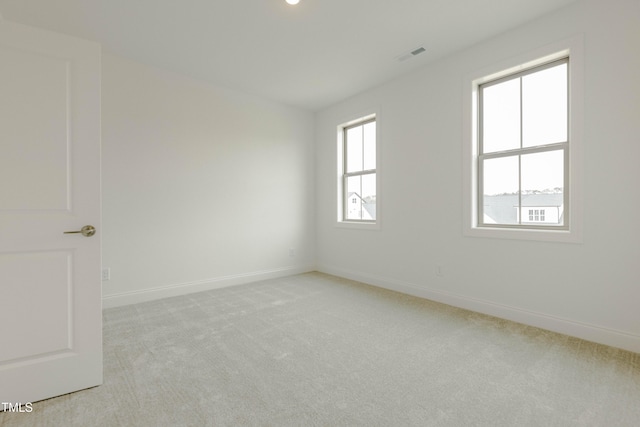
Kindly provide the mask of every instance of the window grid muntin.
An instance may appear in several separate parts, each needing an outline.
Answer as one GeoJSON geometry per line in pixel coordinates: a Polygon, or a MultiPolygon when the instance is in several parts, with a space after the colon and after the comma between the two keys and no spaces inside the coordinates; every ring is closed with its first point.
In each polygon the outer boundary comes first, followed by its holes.
{"type": "Polygon", "coordinates": [[[477,110],[478,143],[477,168],[477,226],[493,228],[533,229],[548,230],[568,230],[570,214],[569,198],[569,153],[570,125],[567,126],[567,141],[547,144],[543,144],[530,147],[523,147],[523,138],[522,77],[564,64],[567,64],[566,77],[567,81],[566,112],[566,120],[569,125],[570,109],[570,68],[569,56],[552,60],[552,61],[482,83],[478,85],[477,110]],[[563,181],[563,224],[556,226],[529,224],[523,224],[522,190],[521,185],[522,175],[521,158],[524,154],[562,150],[564,160],[563,181]],[[483,148],[483,91],[487,88],[514,79],[520,79],[519,87],[520,129],[520,148],[484,153],[483,148]],[[489,159],[518,156],[518,224],[490,224],[484,222],[484,161],[489,159]]]}

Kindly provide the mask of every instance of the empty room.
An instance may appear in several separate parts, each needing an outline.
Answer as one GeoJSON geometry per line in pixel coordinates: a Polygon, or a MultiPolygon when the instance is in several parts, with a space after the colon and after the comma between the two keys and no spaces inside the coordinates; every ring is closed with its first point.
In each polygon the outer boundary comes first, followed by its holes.
{"type": "Polygon", "coordinates": [[[0,427],[31,426],[640,426],[640,166],[640,0],[271,0],[0,0],[0,427]]]}

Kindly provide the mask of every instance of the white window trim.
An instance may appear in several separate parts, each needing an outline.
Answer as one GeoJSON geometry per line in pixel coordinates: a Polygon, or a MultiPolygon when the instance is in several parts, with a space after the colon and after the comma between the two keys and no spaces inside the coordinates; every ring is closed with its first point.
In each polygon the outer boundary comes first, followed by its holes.
{"type": "Polygon", "coordinates": [[[380,230],[382,214],[381,203],[381,183],[380,179],[381,173],[381,157],[380,118],[379,109],[370,109],[365,113],[351,116],[342,121],[337,127],[336,164],[336,191],[334,198],[336,217],[335,226],[339,228],[344,228],[364,230],[380,230]],[[344,219],[344,187],[342,183],[343,177],[344,157],[344,135],[343,130],[347,127],[371,119],[375,119],[376,123],[376,219],[374,222],[368,221],[352,221],[344,219]]]}
{"type": "Polygon", "coordinates": [[[463,84],[463,205],[463,236],[575,243],[582,243],[582,161],[584,74],[584,47],[583,36],[577,36],[572,38],[551,44],[511,59],[477,70],[465,78],[463,84]],[[570,142],[569,159],[569,228],[560,230],[488,227],[479,227],[477,215],[478,210],[477,179],[477,157],[478,153],[477,112],[478,86],[483,83],[492,80],[569,55],[569,138],[570,142]]]}

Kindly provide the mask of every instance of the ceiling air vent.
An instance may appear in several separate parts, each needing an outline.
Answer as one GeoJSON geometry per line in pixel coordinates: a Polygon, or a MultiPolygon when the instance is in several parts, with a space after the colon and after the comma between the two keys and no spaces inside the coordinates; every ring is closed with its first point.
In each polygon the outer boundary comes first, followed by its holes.
{"type": "Polygon", "coordinates": [[[402,62],[412,58],[426,51],[426,50],[423,46],[416,48],[409,52],[401,55],[396,58],[399,62],[402,62]]]}

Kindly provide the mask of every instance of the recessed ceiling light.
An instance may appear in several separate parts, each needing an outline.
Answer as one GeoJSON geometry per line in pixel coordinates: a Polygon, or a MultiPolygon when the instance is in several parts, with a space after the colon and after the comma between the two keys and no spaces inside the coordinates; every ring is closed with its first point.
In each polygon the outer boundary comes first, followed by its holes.
{"type": "Polygon", "coordinates": [[[286,0],[287,3],[291,5],[295,5],[299,3],[299,0],[286,0]]]}

